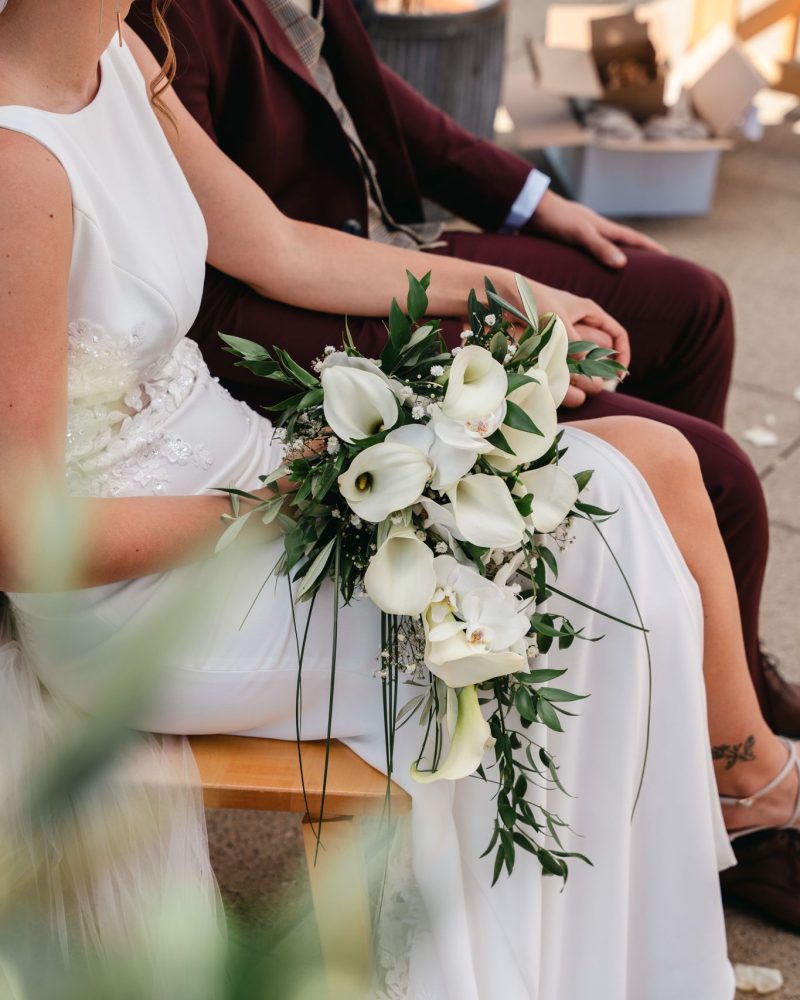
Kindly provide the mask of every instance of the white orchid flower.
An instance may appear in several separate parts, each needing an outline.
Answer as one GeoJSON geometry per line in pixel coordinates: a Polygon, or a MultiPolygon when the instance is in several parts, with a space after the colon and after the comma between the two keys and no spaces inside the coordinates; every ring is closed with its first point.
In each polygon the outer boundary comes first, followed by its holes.
{"type": "Polygon", "coordinates": [[[508,472],[520,465],[528,464],[542,457],[551,448],[557,432],[557,408],[551,393],[547,373],[541,369],[535,368],[525,373],[534,381],[523,384],[509,394],[508,399],[522,409],[541,432],[537,434],[528,431],[515,429],[503,423],[501,432],[514,452],[514,456],[496,448],[486,456],[488,461],[500,471],[508,472]]]}
{"type": "Polygon", "coordinates": [[[426,639],[426,663],[430,670],[452,687],[475,684],[522,669],[527,661],[525,638],[531,626],[522,603],[510,590],[484,578],[472,566],[464,566],[448,555],[435,558],[436,588],[433,599],[423,617],[426,639]]]}
{"type": "Polygon", "coordinates": [[[432,474],[432,465],[428,457],[417,449],[403,444],[381,442],[366,449],[357,455],[349,467],[338,479],[340,492],[356,515],[369,522],[378,523],[394,512],[416,503],[419,499],[432,474]]]}
{"type": "Polygon", "coordinates": [[[577,500],[580,492],[578,484],[573,476],[558,466],[552,465],[523,473],[518,477],[526,493],[534,494],[529,520],[535,532],[548,533],[556,530],[565,519],[577,500]]]}
{"type": "Polygon", "coordinates": [[[384,379],[372,372],[342,365],[335,365],[323,371],[320,380],[324,392],[323,407],[326,421],[338,437],[349,443],[365,439],[395,425],[398,419],[398,407],[395,394],[384,379]]]}
{"type": "Polygon", "coordinates": [[[411,768],[412,777],[419,783],[429,783],[440,780],[456,780],[466,777],[475,772],[481,763],[485,752],[494,745],[490,728],[481,711],[477,689],[473,686],[466,686],[459,691],[457,697],[457,715],[448,753],[446,758],[438,769],[432,772],[421,772],[415,763],[411,768]]]}
{"type": "Polygon", "coordinates": [[[464,477],[473,467],[477,458],[477,452],[473,450],[466,450],[449,445],[440,439],[429,426],[418,424],[409,424],[398,428],[387,435],[385,441],[406,444],[416,448],[430,459],[433,467],[431,486],[436,490],[442,492],[464,477]]]}
{"type": "Polygon", "coordinates": [[[457,420],[447,416],[439,405],[434,405],[431,410],[431,420],[430,425],[436,435],[445,445],[475,454],[493,451],[493,445],[487,440],[501,425],[506,414],[506,403],[504,398],[499,407],[493,412],[475,419],[457,420]]]}
{"type": "Polygon", "coordinates": [[[567,362],[568,350],[568,337],[565,325],[560,317],[556,317],[549,341],[540,352],[537,361],[537,367],[545,371],[548,378],[548,385],[556,407],[560,406],[566,396],[570,382],[570,375],[567,362]]]}
{"type": "Polygon", "coordinates": [[[434,597],[436,589],[436,578],[433,553],[425,543],[417,538],[412,528],[403,528],[392,532],[371,559],[364,578],[366,592],[375,605],[387,614],[400,615],[419,615],[427,608],[434,597]]]}
{"type": "Polygon", "coordinates": [[[463,348],[457,355],[450,368],[447,386],[441,408],[447,417],[460,422],[480,421],[495,413],[504,402],[507,389],[507,376],[504,368],[486,349],[472,345],[463,348]]]}
{"type": "Polygon", "coordinates": [[[503,479],[489,474],[479,473],[465,477],[447,491],[452,507],[452,514],[459,533],[466,541],[481,547],[509,549],[519,545],[525,535],[525,523],[514,503],[510,492],[503,479]]]}

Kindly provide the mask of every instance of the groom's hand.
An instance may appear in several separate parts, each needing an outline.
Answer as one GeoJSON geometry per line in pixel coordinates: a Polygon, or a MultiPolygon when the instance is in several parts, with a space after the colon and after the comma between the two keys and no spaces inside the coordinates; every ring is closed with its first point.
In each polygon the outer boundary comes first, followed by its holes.
{"type": "Polygon", "coordinates": [[[612,222],[590,209],[578,203],[569,201],[548,190],[542,198],[531,221],[534,228],[563,242],[583,247],[605,265],[614,268],[624,267],[628,260],[618,244],[665,254],[667,250],[655,241],[631,228],[612,222]]]}

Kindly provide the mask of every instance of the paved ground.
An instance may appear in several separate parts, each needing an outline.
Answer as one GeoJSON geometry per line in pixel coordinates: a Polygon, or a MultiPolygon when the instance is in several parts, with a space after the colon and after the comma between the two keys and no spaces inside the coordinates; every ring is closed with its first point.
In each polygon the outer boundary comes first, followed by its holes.
{"type": "MultiPolygon", "coordinates": [[[[790,120],[768,127],[761,145],[740,147],[725,158],[713,211],[707,219],[650,222],[641,226],[674,251],[717,270],[729,282],[735,302],[739,329],[739,345],[728,426],[741,442],[745,429],[760,426],[776,431],[778,444],[758,449],[745,444],[763,479],[771,513],[772,545],[763,612],[763,633],[771,649],[783,659],[787,672],[800,681],[800,502],[800,401],[794,397],[800,383],[800,122],[790,120]]],[[[294,817],[220,813],[209,815],[212,851],[225,893],[238,910],[249,913],[305,886],[299,825],[294,817]]],[[[728,919],[730,949],[733,960],[779,967],[787,983],[775,1000],[800,1000],[800,938],[777,930],[748,915],[730,911],[728,919]]],[[[520,44],[524,33],[540,29],[543,8],[532,0],[514,0],[509,51],[508,84],[518,94],[530,87],[529,70],[520,44]]],[[[675,1000],[703,1000],[695,996],[675,1000]]]]}

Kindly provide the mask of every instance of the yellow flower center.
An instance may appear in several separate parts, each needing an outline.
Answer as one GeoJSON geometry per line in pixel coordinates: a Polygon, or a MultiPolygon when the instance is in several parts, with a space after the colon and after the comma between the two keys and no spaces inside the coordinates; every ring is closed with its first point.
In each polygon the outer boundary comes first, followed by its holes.
{"type": "Polygon", "coordinates": [[[366,492],[369,488],[372,481],[372,476],[366,472],[358,476],[356,480],[356,487],[359,492],[366,492]]]}

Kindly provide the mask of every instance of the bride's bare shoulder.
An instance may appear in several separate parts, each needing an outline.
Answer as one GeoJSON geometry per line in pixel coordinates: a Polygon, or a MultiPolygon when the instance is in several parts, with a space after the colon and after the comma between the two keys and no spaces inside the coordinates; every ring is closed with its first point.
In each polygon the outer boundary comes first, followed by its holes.
{"type": "Polygon", "coordinates": [[[37,140],[25,134],[0,126],[0,240],[0,265],[7,261],[34,254],[45,247],[47,256],[55,253],[66,237],[71,239],[72,221],[72,202],[70,184],[64,167],[55,155],[37,140]]]}

